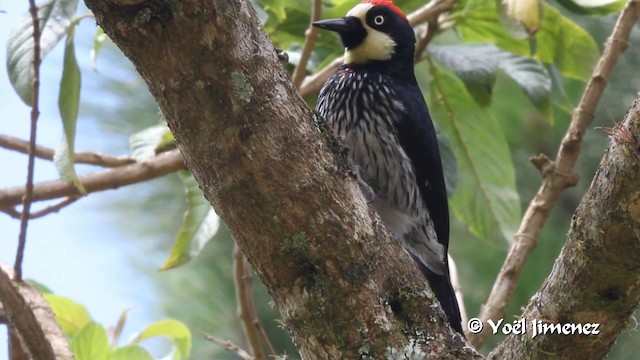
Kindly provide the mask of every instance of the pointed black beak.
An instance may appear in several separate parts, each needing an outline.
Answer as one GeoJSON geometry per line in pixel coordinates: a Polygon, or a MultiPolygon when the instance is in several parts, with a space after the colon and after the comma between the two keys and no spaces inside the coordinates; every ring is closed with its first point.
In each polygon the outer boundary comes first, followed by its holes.
{"type": "Polygon", "coordinates": [[[337,32],[342,33],[348,33],[353,31],[357,29],[357,24],[352,19],[346,18],[341,18],[339,19],[331,19],[316,21],[312,23],[313,26],[319,28],[323,29],[337,32]]]}

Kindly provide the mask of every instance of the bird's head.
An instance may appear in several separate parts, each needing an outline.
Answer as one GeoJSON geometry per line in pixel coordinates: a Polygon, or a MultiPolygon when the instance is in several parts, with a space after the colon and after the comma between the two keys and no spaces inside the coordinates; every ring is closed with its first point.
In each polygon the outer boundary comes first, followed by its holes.
{"type": "Polygon", "coordinates": [[[412,60],[415,49],[415,35],[404,13],[390,0],[364,0],[353,8],[342,19],[332,19],[313,22],[313,26],[323,29],[338,32],[345,47],[345,53],[344,60],[345,64],[363,64],[373,61],[386,61],[398,58],[412,60]]]}

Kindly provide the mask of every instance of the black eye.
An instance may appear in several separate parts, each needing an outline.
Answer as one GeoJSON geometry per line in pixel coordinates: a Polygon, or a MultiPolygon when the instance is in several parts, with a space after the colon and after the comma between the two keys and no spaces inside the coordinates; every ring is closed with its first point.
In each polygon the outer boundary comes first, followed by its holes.
{"type": "Polygon", "coordinates": [[[378,15],[374,17],[373,21],[375,25],[379,26],[385,23],[385,17],[382,15],[378,15]]]}

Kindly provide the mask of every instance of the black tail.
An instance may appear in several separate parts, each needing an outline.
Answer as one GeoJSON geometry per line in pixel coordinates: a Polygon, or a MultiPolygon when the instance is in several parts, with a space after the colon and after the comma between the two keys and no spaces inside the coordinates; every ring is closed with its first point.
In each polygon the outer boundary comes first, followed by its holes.
{"type": "Polygon", "coordinates": [[[414,256],[414,260],[428,281],[439,302],[445,313],[452,328],[464,337],[464,333],[462,329],[460,312],[456,296],[449,277],[448,266],[446,268],[446,273],[443,275],[436,274],[431,271],[414,256]]]}

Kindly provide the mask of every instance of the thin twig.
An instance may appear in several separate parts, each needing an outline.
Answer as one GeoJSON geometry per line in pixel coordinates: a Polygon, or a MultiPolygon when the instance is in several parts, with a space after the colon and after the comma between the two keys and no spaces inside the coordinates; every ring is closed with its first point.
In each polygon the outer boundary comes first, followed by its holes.
{"type": "Polygon", "coordinates": [[[34,0],[29,0],[29,10],[32,20],[34,48],[33,49],[33,66],[34,74],[32,94],[32,100],[31,119],[27,177],[25,195],[23,199],[23,211],[21,219],[17,250],[14,264],[15,280],[19,282],[22,281],[22,264],[26,242],[28,224],[33,191],[33,183],[34,173],[37,121],[39,116],[40,60],[40,39],[41,35],[39,26],[38,9],[34,0]]]}
{"type": "MultiPolygon", "coordinates": [[[[450,11],[458,0],[433,0],[419,9],[407,15],[409,22],[413,27],[433,20],[437,20],[442,13],[450,11]]],[[[342,57],[338,57],[323,69],[314,74],[307,76],[299,87],[299,92],[303,97],[311,95],[318,92],[326,80],[336,71],[343,61],[342,57]]]]}
{"type": "MultiPolygon", "coordinates": [[[[50,214],[59,211],[63,208],[73,203],[79,199],[79,197],[67,197],[59,202],[36,212],[32,212],[29,216],[30,220],[36,219],[50,214]]],[[[21,213],[11,206],[10,208],[0,209],[0,212],[4,212],[14,219],[21,219],[21,213]]]]}
{"type": "MultiPolygon", "coordinates": [[[[620,56],[626,49],[629,35],[640,14],[640,0],[630,0],[621,13],[597,65],[577,107],[573,113],[570,125],[560,145],[555,162],[543,157],[537,158],[537,167],[544,169],[542,184],[526,211],[511,248],[494,284],[488,299],[479,316],[483,323],[490,319],[496,320],[504,317],[504,312],[509,300],[512,296],[527,258],[536,245],[537,239],[542,227],[560,194],[564,189],[577,184],[578,176],[574,170],[583,137],[588,127],[592,123],[596,107],[605,89],[608,80],[620,56]]],[[[491,331],[484,331],[478,334],[470,334],[469,340],[476,348],[482,346],[491,331]]]]}
{"type": "MultiPolygon", "coordinates": [[[[83,185],[88,193],[118,188],[123,186],[142,182],[169,174],[186,168],[179,150],[175,149],[158,155],[150,160],[86,175],[80,176],[79,180],[83,185]]],[[[33,190],[33,201],[49,200],[63,197],[78,196],[82,195],[74,185],[61,180],[56,180],[35,184],[33,190]]],[[[6,208],[18,205],[26,192],[25,187],[19,187],[0,189],[0,208],[6,208]]]]}
{"type": "Polygon", "coordinates": [[[276,354],[275,350],[269,339],[267,334],[259,319],[255,303],[255,299],[253,293],[252,276],[251,267],[246,256],[243,256],[244,270],[243,282],[247,301],[247,309],[249,310],[250,314],[251,323],[262,338],[262,344],[266,346],[269,352],[269,356],[275,356],[276,354]]]}
{"type": "MultiPolygon", "coordinates": [[[[74,155],[75,163],[95,165],[109,168],[132,164],[136,160],[129,156],[121,156],[117,157],[97,152],[76,152],[74,155]]],[[[18,138],[2,134],[0,134],[0,148],[4,148],[27,154],[29,150],[29,142],[18,138]]],[[[55,153],[54,149],[46,147],[40,145],[36,145],[34,154],[38,158],[52,161],[55,153]]]]}
{"type": "Polygon", "coordinates": [[[246,262],[244,255],[236,243],[233,250],[234,268],[234,279],[236,294],[238,305],[237,310],[237,314],[241,321],[245,337],[250,347],[254,357],[258,360],[264,360],[265,356],[260,339],[260,336],[252,322],[250,300],[248,298],[248,293],[247,286],[251,286],[251,280],[247,281],[246,276],[247,269],[246,262]]]}
{"type": "Polygon", "coordinates": [[[313,0],[312,5],[311,17],[309,27],[305,33],[305,40],[298,64],[295,68],[292,77],[292,82],[296,88],[300,89],[300,87],[305,77],[308,62],[315,44],[319,38],[319,33],[318,29],[311,25],[311,23],[320,20],[322,5],[322,0],[313,0]]]}
{"type": "Polygon", "coordinates": [[[231,352],[234,352],[244,360],[257,360],[253,356],[232,342],[227,340],[227,341],[223,340],[208,334],[204,334],[205,339],[213,343],[222,347],[231,352]]]}
{"type": "Polygon", "coordinates": [[[416,44],[415,59],[415,63],[421,60],[424,52],[427,46],[431,41],[437,32],[439,28],[439,24],[437,19],[429,21],[424,28],[424,33],[418,40],[416,44]]]}

